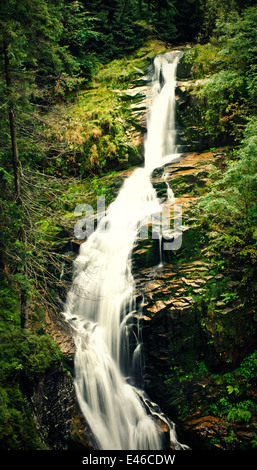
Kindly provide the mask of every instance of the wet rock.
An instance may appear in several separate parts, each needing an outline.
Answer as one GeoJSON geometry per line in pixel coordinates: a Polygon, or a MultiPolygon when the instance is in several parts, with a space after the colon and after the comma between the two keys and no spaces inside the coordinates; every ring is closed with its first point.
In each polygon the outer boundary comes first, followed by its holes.
{"type": "Polygon", "coordinates": [[[87,449],[92,449],[93,436],[87,424],[78,407],[75,394],[73,379],[70,373],[63,369],[63,365],[60,362],[48,369],[37,378],[32,381],[27,378],[22,380],[22,388],[24,396],[31,414],[35,422],[35,426],[43,443],[44,443],[52,450],[87,449]]]}
{"type": "Polygon", "coordinates": [[[149,316],[143,315],[139,315],[135,314],[134,317],[135,318],[142,321],[151,321],[151,318],[149,316]]]}
{"type": "Polygon", "coordinates": [[[157,419],[156,420],[158,428],[159,428],[160,432],[165,433],[169,433],[170,429],[169,426],[166,421],[162,420],[160,416],[159,416],[155,418],[157,419]]]}
{"type": "Polygon", "coordinates": [[[63,355],[66,361],[73,367],[73,363],[75,352],[75,347],[72,330],[65,320],[61,315],[59,311],[58,314],[52,310],[48,310],[50,311],[45,312],[45,316],[46,330],[50,333],[53,338],[58,344],[63,355]]]}
{"type": "Polygon", "coordinates": [[[149,312],[151,312],[155,314],[156,313],[160,312],[161,310],[166,308],[166,303],[162,301],[157,301],[152,307],[148,307],[147,310],[149,312]]]}
{"type": "Polygon", "coordinates": [[[72,418],[75,411],[75,397],[72,377],[66,373],[63,372],[61,363],[48,370],[42,375],[32,384],[27,382],[23,383],[23,387],[31,413],[34,419],[42,441],[48,445],[51,449],[60,450],[67,449],[70,439],[72,418]]]}
{"type": "Polygon", "coordinates": [[[195,289],[193,289],[193,292],[198,295],[205,294],[203,293],[207,292],[207,289],[199,288],[195,289]]]}
{"type": "Polygon", "coordinates": [[[184,283],[188,286],[197,288],[200,287],[201,284],[206,284],[204,283],[206,282],[201,279],[195,280],[187,279],[183,277],[181,278],[184,283]]]}
{"type": "Polygon", "coordinates": [[[146,284],[145,289],[146,294],[147,292],[151,292],[164,286],[164,283],[162,281],[156,280],[154,281],[150,281],[146,284]]]}
{"type": "Polygon", "coordinates": [[[224,440],[224,436],[227,436],[227,428],[220,418],[210,415],[206,415],[208,416],[203,416],[199,418],[195,418],[186,422],[185,424],[185,429],[189,434],[193,434],[198,437],[199,440],[203,442],[204,446],[204,441],[212,439],[214,442],[214,446],[216,449],[225,450],[226,446],[222,442],[222,437],[224,440]]]}

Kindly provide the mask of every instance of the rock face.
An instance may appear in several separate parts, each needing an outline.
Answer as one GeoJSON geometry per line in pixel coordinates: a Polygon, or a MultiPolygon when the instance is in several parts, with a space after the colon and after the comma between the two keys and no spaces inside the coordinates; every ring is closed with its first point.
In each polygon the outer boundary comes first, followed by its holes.
{"type": "MultiPolygon", "coordinates": [[[[165,413],[178,424],[178,428],[182,435],[181,441],[195,448],[234,449],[249,445],[254,436],[254,415],[251,424],[234,423],[232,428],[225,415],[221,417],[210,413],[209,407],[222,396],[221,387],[213,378],[213,374],[228,371],[236,367],[243,358],[254,351],[256,342],[251,306],[242,308],[240,296],[235,294],[241,285],[236,272],[219,271],[212,254],[204,242],[205,233],[201,229],[199,222],[200,215],[196,209],[196,202],[206,184],[213,164],[219,165],[227,153],[225,148],[214,152],[188,153],[178,163],[165,166],[166,180],[178,196],[174,202],[183,206],[183,220],[182,247],[177,251],[163,251],[162,256],[163,266],[160,265],[159,240],[140,240],[134,250],[134,272],[137,288],[137,301],[142,311],[142,317],[145,363],[145,388],[153,400],[157,401],[165,413]],[[223,296],[226,291],[232,292],[230,299],[223,296]]],[[[153,184],[164,199],[165,194],[161,172],[156,171],[153,175],[153,184]]]]}
{"type": "Polygon", "coordinates": [[[59,363],[47,370],[38,378],[31,381],[23,381],[22,386],[24,396],[41,440],[46,446],[52,450],[79,449],[92,448],[91,439],[91,434],[86,422],[78,409],[75,394],[73,379],[70,373],[64,371],[61,363],[59,363]]]}
{"type": "Polygon", "coordinates": [[[190,66],[184,67],[187,64],[181,64],[181,68],[178,68],[177,105],[177,117],[179,125],[181,129],[181,143],[183,143],[189,151],[195,151],[200,152],[209,148],[229,145],[233,145],[233,139],[226,131],[216,136],[208,132],[202,118],[203,101],[199,97],[199,88],[210,81],[210,78],[192,80],[190,76],[190,66]]]}
{"type": "Polygon", "coordinates": [[[61,363],[48,370],[33,384],[29,383],[23,384],[25,394],[29,408],[34,419],[42,441],[52,449],[58,450],[67,449],[71,436],[71,424],[75,409],[75,403],[73,383],[70,375],[63,373],[61,363]]]}
{"type": "Polygon", "coordinates": [[[45,312],[45,318],[46,326],[47,330],[58,344],[63,355],[64,360],[73,368],[73,363],[75,351],[75,347],[72,332],[68,325],[62,317],[60,312],[58,316],[53,312],[45,312]]]}

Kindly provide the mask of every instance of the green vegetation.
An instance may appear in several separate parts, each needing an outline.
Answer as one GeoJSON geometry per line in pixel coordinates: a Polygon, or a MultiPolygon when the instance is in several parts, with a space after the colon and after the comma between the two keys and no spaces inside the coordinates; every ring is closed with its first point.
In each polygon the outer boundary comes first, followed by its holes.
{"type": "Polygon", "coordinates": [[[240,149],[235,152],[236,156],[227,165],[227,169],[222,176],[217,172],[211,191],[201,199],[199,206],[204,212],[208,218],[212,218],[211,228],[218,231],[216,237],[211,240],[211,245],[214,250],[222,255],[226,251],[226,259],[235,265],[248,266],[248,272],[250,267],[254,270],[257,258],[256,245],[257,216],[256,197],[257,186],[256,185],[256,152],[257,148],[256,133],[256,120],[252,119],[245,127],[245,138],[240,149]]]}
{"type": "Polygon", "coordinates": [[[26,379],[32,383],[48,368],[60,361],[61,357],[60,352],[58,347],[51,337],[45,333],[41,322],[37,324],[33,330],[21,330],[20,325],[20,303],[18,294],[16,289],[5,282],[1,279],[0,288],[0,307],[1,311],[0,324],[1,347],[0,352],[0,447],[2,450],[11,449],[15,450],[34,449],[47,449],[46,445],[42,443],[29,409],[21,389],[21,384],[26,379]]]}
{"type": "Polygon", "coordinates": [[[123,93],[133,81],[141,79],[149,64],[151,56],[156,52],[166,51],[164,45],[150,40],[141,48],[124,59],[117,59],[99,68],[91,82],[89,87],[76,94],[74,101],[67,106],[68,103],[58,104],[52,108],[50,113],[45,114],[44,118],[48,124],[45,137],[52,147],[60,150],[60,155],[55,160],[55,166],[47,169],[54,175],[64,176],[71,175],[83,177],[94,174],[100,174],[102,170],[125,168],[131,165],[139,164],[141,160],[137,144],[133,140],[133,133],[138,125],[132,116],[129,107],[133,98],[123,93]]]}
{"type": "Polygon", "coordinates": [[[166,386],[172,395],[172,406],[177,405],[178,415],[178,420],[184,422],[188,420],[190,416],[195,416],[196,422],[201,415],[211,422],[215,423],[218,417],[219,426],[222,432],[211,430],[209,438],[204,441],[204,448],[209,449],[222,444],[222,448],[229,449],[253,449],[256,445],[256,441],[257,429],[256,425],[257,411],[257,406],[255,398],[256,376],[256,369],[257,363],[256,352],[246,357],[239,366],[230,372],[222,373],[212,373],[207,367],[204,361],[196,362],[195,366],[189,371],[185,372],[182,368],[175,366],[171,368],[171,374],[167,376],[165,382],[166,386]],[[250,436],[246,440],[242,439],[241,433],[244,428],[247,436],[250,436]],[[198,405],[196,409],[191,407],[195,400],[198,405]],[[193,397],[189,398],[188,394],[193,392],[193,397]]]}
{"type": "MultiPolygon", "coordinates": [[[[251,449],[256,447],[256,421],[257,417],[256,388],[256,335],[257,331],[256,314],[256,239],[257,221],[256,192],[257,188],[256,173],[256,133],[257,129],[256,112],[256,8],[246,4],[244,8],[231,1],[226,6],[221,2],[210,2],[207,6],[199,42],[186,50],[182,61],[190,72],[191,81],[186,92],[185,104],[179,113],[188,143],[193,141],[195,150],[208,149],[223,155],[210,166],[208,183],[198,194],[198,203],[192,214],[195,225],[185,234],[183,247],[175,259],[178,266],[190,259],[199,259],[208,263],[211,267],[208,273],[203,272],[201,278],[205,281],[203,290],[200,295],[188,286],[188,293],[194,297],[195,323],[199,327],[198,344],[195,337],[190,357],[186,357],[187,348],[181,358],[171,359],[171,373],[166,375],[165,383],[170,392],[169,406],[178,412],[180,421],[186,423],[191,415],[196,429],[200,422],[210,430],[210,438],[203,444],[206,448],[251,449]],[[211,17],[210,12],[217,12],[211,17]]],[[[197,194],[193,186],[192,193],[197,194]]]]}
{"type": "MultiPolygon", "coordinates": [[[[203,256],[201,251],[208,247],[213,265],[210,276],[223,275],[223,279],[209,279],[203,296],[190,291],[194,298],[196,330],[200,332],[196,344],[203,338],[209,347],[188,361],[191,371],[175,364],[166,380],[167,389],[178,380],[184,385],[204,377],[214,391],[205,402],[205,411],[226,419],[230,427],[226,438],[227,446],[239,440],[233,426],[242,422],[254,428],[256,420],[256,399],[253,393],[256,382],[256,354],[253,342],[251,354],[242,352],[242,331],[253,338],[257,331],[255,286],[257,255],[256,155],[257,39],[256,27],[257,17],[255,0],[182,0],[106,0],[80,1],[58,0],[2,0],[0,15],[1,74],[0,79],[0,184],[0,269],[1,273],[0,294],[0,448],[5,449],[44,449],[30,414],[22,387],[24,380],[32,383],[49,368],[61,360],[60,351],[45,330],[44,312],[59,309],[59,295],[67,286],[60,278],[61,265],[65,260],[65,245],[72,240],[76,206],[85,202],[95,207],[97,195],[105,195],[107,205],[114,199],[123,177],[119,172],[141,162],[139,143],[134,135],[142,130],[131,112],[130,105],[140,99],[140,93],[132,98],[126,91],[132,83],[140,85],[145,83],[144,75],[152,57],[174,45],[194,41],[191,46],[186,46],[183,62],[190,70],[192,82],[188,102],[179,115],[188,143],[206,149],[228,146],[226,160],[212,165],[211,180],[205,187],[189,190],[201,197],[197,207],[198,227],[189,231],[182,249],[174,261],[178,266],[188,258],[203,256]],[[220,363],[213,343],[223,344],[229,339],[241,347],[239,357],[226,358],[220,363]],[[236,305],[243,313],[234,317],[217,313],[217,300],[229,309],[236,305]]],[[[177,183],[178,196],[189,186],[183,181],[177,183]]],[[[180,410],[182,418],[188,410],[188,404],[182,399],[180,410]]],[[[145,255],[145,263],[151,265],[149,257],[155,255],[153,250],[145,255]]],[[[255,448],[257,443],[254,437],[250,445],[255,448]]],[[[185,364],[188,359],[185,354],[181,361],[185,364]]]]}
{"type": "Polygon", "coordinates": [[[196,46],[186,52],[183,60],[187,63],[192,63],[191,71],[193,79],[201,79],[192,91],[195,101],[191,115],[182,119],[190,135],[190,121],[195,118],[199,121],[197,128],[211,145],[219,147],[223,143],[232,144],[230,154],[222,167],[213,166],[212,177],[213,183],[210,191],[200,199],[199,206],[204,226],[210,232],[215,232],[215,237],[209,236],[210,248],[215,251],[221,259],[225,257],[229,263],[240,264],[248,267],[248,272],[253,274],[256,261],[256,132],[257,125],[256,116],[256,92],[255,88],[256,74],[256,49],[257,39],[255,26],[257,17],[255,8],[246,8],[240,16],[235,10],[229,21],[223,22],[219,19],[208,44],[196,46]]]}
{"type": "MultiPolygon", "coordinates": [[[[0,165],[1,194],[0,205],[1,232],[0,237],[1,299],[0,331],[1,345],[0,404],[1,449],[41,449],[45,447],[40,438],[26,400],[26,384],[33,384],[47,370],[62,359],[58,347],[45,331],[45,312],[60,310],[59,294],[65,291],[67,285],[60,277],[62,263],[67,260],[65,253],[67,243],[72,239],[75,220],[74,210],[77,205],[85,202],[96,207],[96,195],[104,195],[109,205],[121,184],[117,170],[140,162],[138,146],[130,137],[135,124],[128,112],[130,98],[123,99],[121,93],[131,82],[145,73],[152,55],[165,50],[165,44],[151,39],[140,48],[148,29],[132,21],[130,13],[122,16],[123,28],[112,10],[114,4],[99,7],[91,2],[42,1],[24,0],[20,2],[14,1],[1,3],[0,23],[1,63],[0,94],[2,102],[0,109],[1,134],[0,165]],[[135,49],[130,58],[122,56],[135,49]]],[[[120,13],[121,1],[115,7],[120,13]]]]}

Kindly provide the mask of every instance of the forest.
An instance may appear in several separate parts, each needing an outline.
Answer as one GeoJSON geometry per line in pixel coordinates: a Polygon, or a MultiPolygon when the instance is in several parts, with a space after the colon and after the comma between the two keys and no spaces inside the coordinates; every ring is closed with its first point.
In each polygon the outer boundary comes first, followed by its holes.
{"type": "MultiPolygon", "coordinates": [[[[73,365],[56,338],[56,325],[72,276],[72,265],[79,248],[78,240],[74,240],[75,208],[86,201],[95,208],[97,196],[104,195],[107,205],[115,199],[125,173],[142,164],[142,135],[146,130],[138,121],[131,109],[140,103],[140,96],[126,93],[135,86],[145,85],[145,76],[154,55],[178,48],[184,52],[178,68],[177,118],[188,152],[205,153],[210,158],[203,182],[200,177],[174,176],[174,194],[181,197],[186,193],[198,200],[185,214],[184,222],[189,228],[185,233],[181,249],[165,260],[181,280],[185,264],[209,268],[197,270],[196,288],[190,280],[184,286],[194,305],[178,326],[159,312],[145,327],[146,354],[154,371],[147,391],[154,398],[161,396],[161,407],[177,424],[182,440],[194,449],[257,450],[257,290],[256,286],[257,252],[257,11],[255,0],[80,0],[2,0],[0,7],[0,185],[0,365],[0,450],[20,450],[85,449],[89,447],[88,437],[83,436],[80,412],[72,400],[73,365]],[[50,425],[45,416],[55,402],[41,389],[55,372],[67,398],[62,405],[72,408],[72,417],[64,426],[66,434],[57,428],[57,438],[49,434],[50,425]],[[40,392],[43,402],[40,419],[36,412],[40,392]],[[167,356],[166,362],[159,362],[159,355],[167,356]]],[[[155,265],[154,248],[142,243],[145,258],[140,261],[135,253],[135,270],[155,265]]],[[[170,293],[165,290],[156,296],[157,302],[167,302],[170,293]]]]}

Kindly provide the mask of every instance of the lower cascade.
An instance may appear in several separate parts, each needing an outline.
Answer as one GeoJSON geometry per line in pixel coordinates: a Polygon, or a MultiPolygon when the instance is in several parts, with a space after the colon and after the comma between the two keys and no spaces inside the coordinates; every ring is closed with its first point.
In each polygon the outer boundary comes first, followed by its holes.
{"type": "Polygon", "coordinates": [[[151,105],[149,113],[145,146],[145,167],[136,169],[125,181],[115,201],[108,207],[97,228],[81,246],[79,254],[74,264],[73,282],[67,297],[64,315],[73,328],[76,349],[75,360],[75,386],[78,402],[95,438],[95,448],[105,450],[158,450],[171,445],[175,450],[188,448],[179,443],[176,436],[175,426],[161,411],[158,405],[151,402],[142,389],[142,338],[139,321],[135,325],[135,318],[140,318],[140,310],[137,309],[135,295],[135,283],[132,273],[131,253],[138,236],[140,226],[148,217],[161,213],[161,206],[150,179],[153,170],[177,159],[179,155],[176,151],[175,104],[176,66],[182,54],[179,50],[158,56],[154,59],[149,98],[151,105]],[[170,443],[164,442],[162,427],[169,430],[170,443]]]}

